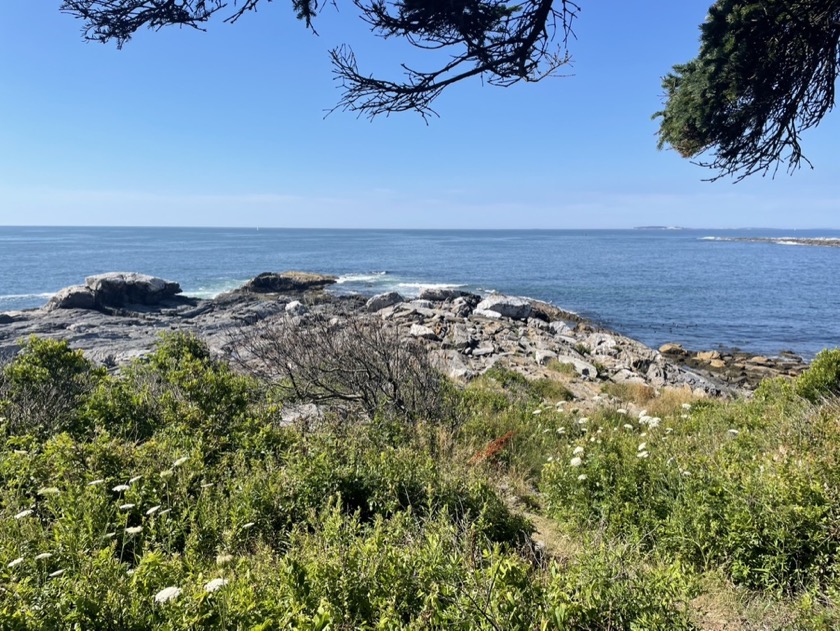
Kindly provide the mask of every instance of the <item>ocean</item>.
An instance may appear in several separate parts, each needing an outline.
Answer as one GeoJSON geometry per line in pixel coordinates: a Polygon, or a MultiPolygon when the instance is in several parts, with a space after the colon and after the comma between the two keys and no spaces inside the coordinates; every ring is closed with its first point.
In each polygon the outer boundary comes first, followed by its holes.
{"type": "Polygon", "coordinates": [[[40,307],[60,288],[84,282],[84,276],[111,271],[136,271],[178,281],[187,295],[207,297],[232,289],[261,272],[293,269],[336,274],[341,278],[333,291],[372,294],[393,290],[412,297],[428,286],[456,287],[481,293],[496,292],[545,300],[655,347],[667,342],[678,342],[691,349],[739,348],[750,352],[773,355],[788,349],[809,359],[822,348],[840,346],[840,248],[732,240],[745,237],[840,237],[840,231],[708,230],[440,230],[344,230],[172,228],[0,227],[0,312],[40,307]]]}

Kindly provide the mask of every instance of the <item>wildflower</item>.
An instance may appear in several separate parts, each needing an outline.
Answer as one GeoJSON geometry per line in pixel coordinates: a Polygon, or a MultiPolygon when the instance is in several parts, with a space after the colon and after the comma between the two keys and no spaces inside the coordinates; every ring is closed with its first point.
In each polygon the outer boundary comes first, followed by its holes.
{"type": "Polygon", "coordinates": [[[7,564],[8,569],[9,568],[13,568],[20,564],[24,561],[24,557],[18,557],[12,561],[7,564]]]}
{"type": "Polygon", "coordinates": [[[681,473],[682,476],[687,477],[691,476],[691,472],[687,470],[683,470],[681,473]]]}
{"type": "Polygon", "coordinates": [[[160,505],[157,505],[152,507],[145,512],[146,516],[151,516],[155,514],[161,507],[160,505]]]}
{"type": "Polygon", "coordinates": [[[119,492],[123,492],[129,490],[129,485],[125,484],[120,484],[112,488],[112,491],[119,493],[119,492]]]}
{"type": "Polygon", "coordinates": [[[33,514],[35,512],[31,509],[26,509],[22,511],[21,511],[14,516],[14,519],[18,520],[29,516],[33,514]]]}
{"type": "Polygon", "coordinates": [[[108,539],[115,537],[116,533],[114,532],[110,532],[103,535],[103,538],[108,539]]]}
{"type": "Polygon", "coordinates": [[[581,458],[579,457],[575,457],[571,459],[570,464],[571,467],[579,467],[581,466],[583,462],[581,458]]]}
{"type": "Polygon", "coordinates": [[[556,431],[557,433],[562,435],[563,434],[565,433],[565,428],[563,427],[558,427],[556,431]]]}
{"type": "Polygon", "coordinates": [[[171,478],[174,474],[174,471],[170,469],[171,470],[167,470],[163,471],[159,474],[162,479],[167,479],[171,478]]]}
{"type": "Polygon", "coordinates": [[[681,414],[680,417],[682,419],[688,419],[689,417],[689,415],[687,414],[681,414]]]}
{"type": "Polygon", "coordinates": [[[43,553],[41,553],[35,556],[34,558],[36,561],[51,558],[54,554],[47,552],[43,553]]]}
{"type": "Polygon", "coordinates": [[[143,526],[136,526],[134,527],[129,527],[125,528],[125,532],[130,535],[138,534],[139,533],[143,530],[143,526]]]}
{"type": "Polygon", "coordinates": [[[177,468],[185,463],[189,460],[189,457],[185,456],[180,458],[179,458],[173,462],[173,468],[177,468]]]}
{"type": "Polygon", "coordinates": [[[136,482],[142,478],[142,475],[138,475],[138,476],[133,477],[129,480],[129,484],[132,484],[136,482]]]}
{"type": "Polygon", "coordinates": [[[15,454],[20,455],[26,455],[29,453],[25,450],[15,449],[14,452],[15,454]]]}
{"type": "Polygon", "coordinates": [[[737,436],[739,433],[739,431],[735,429],[730,429],[729,428],[728,433],[733,436],[737,436]]]}
{"type": "Polygon", "coordinates": [[[680,406],[685,410],[691,410],[692,406],[688,403],[684,403],[680,406]]]}
{"type": "Polygon", "coordinates": [[[547,459],[547,462],[552,462],[554,461],[554,457],[553,456],[549,456],[547,459]]]}
{"type": "Polygon", "coordinates": [[[647,443],[645,442],[641,443],[640,443],[637,449],[637,451],[643,451],[646,449],[647,443]]]}
{"type": "Polygon", "coordinates": [[[243,530],[249,529],[255,525],[255,522],[249,522],[242,525],[241,528],[243,530]]]}
{"type": "Polygon", "coordinates": [[[618,410],[617,408],[617,413],[621,415],[625,415],[629,412],[627,410],[623,408],[619,408],[618,410]]]}
{"type": "Polygon", "coordinates": [[[119,510],[130,510],[136,506],[135,504],[131,503],[127,503],[119,506],[119,510]]]}
{"type": "Polygon", "coordinates": [[[134,574],[136,570],[135,568],[131,568],[126,571],[126,575],[129,576],[135,575],[134,574]]]}
{"type": "Polygon", "coordinates": [[[214,486],[214,483],[205,483],[200,485],[200,488],[205,489],[206,489],[210,488],[214,486]]]}
{"type": "Polygon", "coordinates": [[[540,415],[542,412],[542,410],[540,409],[535,409],[532,413],[532,415],[540,415]]]}
{"type": "Polygon", "coordinates": [[[65,573],[65,569],[60,569],[48,574],[49,578],[57,578],[61,576],[65,573]]]}
{"type": "Polygon", "coordinates": [[[159,516],[163,516],[171,512],[171,509],[167,508],[169,509],[167,509],[160,511],[159,516]]]}
{"type": "Polygon", "coordinates": [[[628,430],[632,430],[634,429],[632,425],[630,424],[625,424],[624,423],[623,428],[628,430]]]}
{"type": "Polygon", "coordinates": [[[573,451],[573,455],[580,455],[584,453],[584,448],[580,446],[577,446],[573,451]]]}
{"type": "Polygon", "coordinates": [[[584,481],[587,479],[587,475],[586,474],[582,474],[577,477],[578,481],[584,481]]]}
{"type": "Polygon", "coordinates": [[[204,585],[204,591],[210,593],[215,592],[225,586],[229,583],[228,579],[221,578],[213,579],[204,585]]]}
{"type": "Polygon", "coordinates": [[[588,423],[589,419],[588,417],[583,417],[579,419],[578,419],[577,423],[580,425],[584,425],[584,424],[588,423]]]}
{"type": "Polygon", "coordinates": [[[666,427],[665,430],[666,434],[669,434],[673,432],[673,428],[670,427],[666,427]]]}
{"type": "Polygon", "coordinates": [[[103,479],[98,479],[87,483],[87,486],[96,486],[101,484],[105,482],[105,480],[103,479]]]}
{"type": "Polygon", "coordinates": [[[41,496],[47,496],[58,495],[60,491],[57,487],[43,487],[37,490],[37,494],[41,496]]]}
{"type": "Polygon", "coordinates": [[[640,420],[641,419],[647,417],[647,410],[643,410],[641,411],[640,411],[638,416],[640,420]]]}
{"type": "Polygon", "coordinates": [[[637,452],[637,457],[643,459],[644,459],[648,458],[649,454],[648,451],[643,451],[645,450],[637,452]]]}
{"type": "Polygon", "coordinates": [[[650,429],[654,429],[660,425],[661,421],[662,420],[658,417],[649,417],[648,420],[648,426],[650,429]]]}
{"type": "Polygon", "coordinates": [[[226,554],[219,554],[216,558],[216,564],[220,566],[224,566],[229,564],[233,561],[234,557],[232,555],[224,553],[226,554]]]}
{"type": "Polygon", "coordinates": [[[154,597],[154,601],[157,603],[165,603],[175,599],[181,594],[182,590],[181,588],[175,586],[171,586],[163,589],[157,593],[154,597]]]}

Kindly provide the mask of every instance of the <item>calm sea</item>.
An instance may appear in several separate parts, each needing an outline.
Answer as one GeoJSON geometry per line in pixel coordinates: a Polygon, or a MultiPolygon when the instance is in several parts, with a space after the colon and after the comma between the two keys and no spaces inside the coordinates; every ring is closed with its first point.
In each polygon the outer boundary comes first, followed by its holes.
{"type": "Polygon", "coordinates": [[[840,248],[738,242],[725,239],[744,236],[840,237],[840,231],[736,231],[652,230],[589,231],[425,231],[145,228],[84,228],[0,227],[0,311],[38,307],[63,286],[82,283],[85,276],[108,271],[138,271],[178,281],[188,295],[208,297],[235,287],[260,272],[296,269],[341,275],[337,291],[371,294],[394,289],[410,297],[429,285],[455,286],[480,292],[494,291],[542,299],[579,313],[654,347],[671,340],[695,349],[732,347],[770,355],[787,349],[810,357],[824,347],[840,346],[840,248]]]}

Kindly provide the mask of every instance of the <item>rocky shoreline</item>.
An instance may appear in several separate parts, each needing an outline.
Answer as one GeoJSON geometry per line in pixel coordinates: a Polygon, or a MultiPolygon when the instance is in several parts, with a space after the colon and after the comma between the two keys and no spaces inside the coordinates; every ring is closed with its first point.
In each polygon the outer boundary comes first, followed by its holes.
{"type": "Polygon", "coordinates": [[[113,369],[148,352],[163,331],[190,331],[204,339],[219,356],[233,356],[242,333],[255,325],[304,326],[315,318],[372,318],[427,347],[442,370],[455,379],[467,380],[498,364],[532,377],[566,374],[569,388],[579,399],[593,396],[604,382],[644,384],[654,388],[689,388],[695,395],[718,396],[749,392],[763,377],[799,374],[806,364],[793,355],[771,358],[736,352],[708,351],[694,354],[673,343],[656,350],[544,302],[499,295],[482,296],[455,290],[429,289],[413,300],[392,292],[371,297],[335,295],[327,290],[337,280],[334,276],[297,272],[261,274],[236,290],[209,300],[182,297],[177,283],[135,273],[112,273],[87,278],[86,284],[61,290],[41,309],[0,313],[0,359],[11,357],[19,348],[18,340],[33,335],[64,339],[98,363],[113,369]]]}

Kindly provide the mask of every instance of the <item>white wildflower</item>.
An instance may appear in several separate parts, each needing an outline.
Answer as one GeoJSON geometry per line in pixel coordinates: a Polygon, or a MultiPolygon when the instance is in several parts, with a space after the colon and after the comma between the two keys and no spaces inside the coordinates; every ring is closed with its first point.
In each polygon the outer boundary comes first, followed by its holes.
{"type": "Polygon", "coordinates": [[[166,515],[171,512],[171,509],[167,508],[167,509],[160,511],[159,516],[163,516],[166,515]]]}
{"type": "Polygon", "coordinates": [[[20,564],[24,561],[24,557],[18,557],[7,564],[8,569],[9,568],[13,568],[20,564]]]}
{"type": "Polygon", "coordinates": [[[624,429],[628,430],[632,430],[635,428],[630,424],[624,424],[623,427],[624,429]]]}
{"type": "Polygon", "coordinates": [[[661,421],[662,420],[658,417],[648,417],[647,422],[647,423],[649,429],[654,429],[660,425],[661,421]]]}
{"type": "Polygon", "coordinates": [[[685,410],[690,410],[692,407],[690,403],[684,403],[680,406],[685,410]]]}
{"type": "Polygon", "coordinates": [[[119,510],[121,510],[125,511],[133,509],[136,505],[132,503],[127,503],[119,506],[119,510]]]}
{"type": "Polygon", "coordinates": [[[143,529],[143,527],[141,526],[137,526],[133,527],[129,527],[125,528],[126,535],[127,534],[132,535],[140,533],[143,529]]]}
{"type": "Polygon", "coordinates": [[[643,459],[648,458],[649,454],[648,451],[641,451],[637,453],[637,457],[643,459]]]}
{"type": "Polygon", "coordinates": [[[587,479],[587,475],[586,474],[582,474],[577,477],[578,481],[584,481],[587,479]]]}
{"type": "Polygon", "coordinates": [[[47,552],[43,553],[41,553],[35,556],[34,558],[36,561],[51,558],[54,554],[47,552]]]}
{"type": "Polygon", "coordinates": [[[587,417],[583,417],[579,419],[578,419],[577,423],[580,425],[583,425],[589,422],[589,418],[587,417]]]}
{"type": "Polygon", "coordinates": [[[57,487],[43,487],[37,490],[37,494],[41,496],[51,496],[58,495],[60,492],[57,487]]]}
{"type": "Polygon", "coordinates": [[[735,429],[730,429],[729,428],[728,433],[733,436],[737,436],[739,433],[739,431],[735,429]]]}
{"type": "Polygon", "coordinates": [[[647,445],[646,441],[642,443],[640,443],[637,449],[637,451],[643,451],[646,449],[647,445]]]}
{"type": "Polygon", "coordinates": [[[242,530],[244,530],[252,528],[255,524],[255,522],[250,522],[243,524],[241,527],[242,530]]]}
{"type": "Polygon", "coordinates": [[[673,428],[671,427],[666,427],[665,430],[666,434],[669,434],[673,432],[673,428]]]}
{"type": "Polygon", "coordinates": [[[103,484],[106,481],[103,479],[97,479],[87,483],[87,486],[95,486],[103,484]]]}
{"type": "Polygon", "coordinates": [[[174,474],[174,471],[170,470],[167,470],[163,471],[159,474],[162,479],[167,479],[171,478],[174,474]]]}
{"type": "Polygon", "coordinates": [[[114,532],[109,532],[104,535],[103,534],[103,538],[108,539],[115,537],[116,533],[114,532]]]}
{"type": "Polygon", "coordinates": [[[547,459],[547,462],[552,462],[554,461],[554,457],[553,456],[549,456],[547,459]]]}
{"type": "Polygon", "coordinates": [[[161,508],[160,504],[152,507],[145,512],[146,516],[151,516],[155,514],[161,508]]]}
{"type": "Polygon", "coordinates": [[[621,415],[625,415],[629,412],[627,410],[623,408],[619,408],[618,410],[617,408],[617,413],[621,415]]]}
{"type": "Polygon", "coordinates": [[[27,455],[28,453],[26,450],[16,449],[12,452],[18,455],[27,455]]]}
{"type": "Polygon", "coordinates": [[[689,477],[691,476],[691,472],[687,470],[683,470],[681,473],[681,475],[685,477],[689,477]]]}
{"type": "Polygon", "coordinates": [[[139,476],[132,477],[129,481],[129,482],[127,483],[132,484],[138,481],[142,478],[142,475],[137,475],[139,476]]]}
{"type": "Polygon", "coordinates": [[[182,589],[178,587],[174,586],[170,586],[163,589],[157,593],[154,597],[154,601],[157,603],[165,603],[175,599],[182,593],[182,589]]]}
{"type": "Polygon", "coordinates": [[[581,466],[583,462],[581,458],[579,457],[575,457],[571,459],[570,464],[571,467],[579,467],[581,466]]]}
{"type": "Polygon", "coordinates": [[[687,414],[681,414],[680,417],[681,419],[685,419],[684,420],[689,418],[689,415],[687,414]]]}
{"type": "Polygon", "coordinates": [[[30,509],[26,509],[22,511],[21,511],[14,516],[14,519],[18,520],[29,516],[33,514],[34,510],[30,509]]]}
{"type": "Polygon", "coordinates": [[[119,493],[119,492],[123,492],[129,490],[129,485],[125,484],[119,484],[112,488],[112,491],[119,493]]]}
{"type": "Polygon", "coordinates": [[[556,431],[559,434],[564,434],[566,430],[565,429],[564,427],[558,427],[556,431]]]}
{"type": "Polygon", "coordinates": [[[60,569],[48,574],[49,578],[56,578],[60,577],[65,573],[65,569],[60,569]]]}
{"type": "Polygon", "coordinates": [[[207,582],[204,586],[204,591],[210,593],[215,592],[225,586],[229,583],[228,579],[221,578],[217,578],[207,582]]]}
{"type": "Polygon", "coordinates": [[[177,468],[185,463],[189,460],[189,457],[185,456],[180,458],[179,458],[173,462],[173,468],[177,468]]]}
{"type": "Polygon", "coordinates": [[[214,486],[214,483],[205,483],[200,485],[200,488],[205,489],[206,489],[210,488],[214,486]]]}
{"type": "Polygon", "coordinates": [[[638,416],[640,419],[646,417],[647,417],[647,410],[643,410],[641,411],[640,411],[638,416]]]}
{"type": "Polygon", "coordinates": [[[542,412],[542,410],[540,409],[535,409],[532,413],[532,415],[540,415],[542,412]]]}
{"type": "Polygon", "coordinates": [[[580,455],[584,453],[584,448],[580,446],[577,446],[573,451],[573,455],[580,455]]]}

